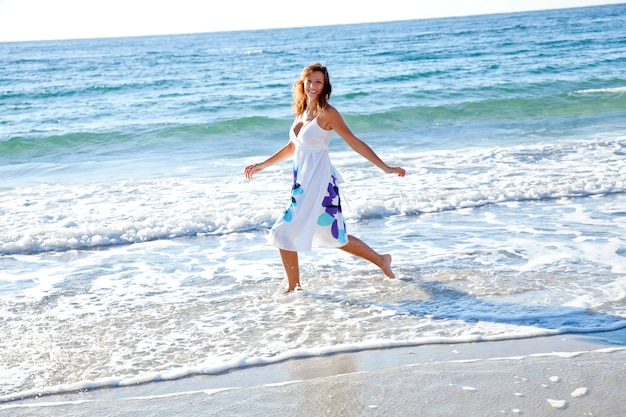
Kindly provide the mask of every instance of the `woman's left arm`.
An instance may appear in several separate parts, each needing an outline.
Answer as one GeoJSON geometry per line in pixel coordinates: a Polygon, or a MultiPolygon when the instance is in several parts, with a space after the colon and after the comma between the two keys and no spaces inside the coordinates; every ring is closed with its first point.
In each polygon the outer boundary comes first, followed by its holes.
{"type": "Polygon", "coordinates": [[[368,144],[355,136],[346,124],[341,115],[334,107],[328,106],[324,113],[325,115],[322,125],[327,129],[331,128],[335,130],[339,136],[343,138],[346,143],[356,152],[386,173],[394,173],[401,177],[404,177],[406,172],[402,167],[390,167],[374,152],[368,144]]]}

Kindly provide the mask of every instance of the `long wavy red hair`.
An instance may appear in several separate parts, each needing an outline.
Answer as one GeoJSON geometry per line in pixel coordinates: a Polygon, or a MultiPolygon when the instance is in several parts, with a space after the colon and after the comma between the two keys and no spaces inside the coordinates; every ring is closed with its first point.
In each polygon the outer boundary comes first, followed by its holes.
{"type": "Polygon", "coordinates": [[[319,62],[306,66],[303,70],[300,78],[292,85],[293,99],[293,111],[295,116],[303,114],[306,109],[307,111],[307,97],[304,90],[304,82],[311,73],[318,71],[323,73],[324,77],[324,86],[317,103],[317,111],[319,112],[325,109],[331,96],[332,89],[327,68],[319,62]]]}

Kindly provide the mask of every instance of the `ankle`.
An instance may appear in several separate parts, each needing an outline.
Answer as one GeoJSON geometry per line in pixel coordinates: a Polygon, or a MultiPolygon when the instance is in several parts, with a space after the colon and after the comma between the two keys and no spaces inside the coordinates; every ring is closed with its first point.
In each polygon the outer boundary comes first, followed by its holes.
{"type": "Polygon", "coordinates": [[[302,291],[302,289],[300,283],[296,283],[293,287],[294,288],[289,287],[285,293],[295,292],[298,291],[302,291]]]}

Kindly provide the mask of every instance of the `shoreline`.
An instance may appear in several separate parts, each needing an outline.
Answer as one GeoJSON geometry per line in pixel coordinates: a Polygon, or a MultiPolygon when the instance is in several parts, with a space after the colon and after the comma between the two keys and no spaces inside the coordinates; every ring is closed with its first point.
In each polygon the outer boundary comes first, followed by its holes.
{"type": "Polygon", "coordinates": [[[234,370],[221,375],[198,375],[177,380],[19,400],[0,405],[0,416],[49,416],[170,415],[174,416],[219,415],[254,416],[277,414],[299,416],[404,415],[525,415],[541,416],[556,411],[563,415],[586,415],[619,416],[625,411],[622,389],[626,384],[626,328],[608,332],[546,336],[527,339],[479,342],[447,345],[425,345],[377,350],[370,350],[293,360],[267,365],[234,370]]]}

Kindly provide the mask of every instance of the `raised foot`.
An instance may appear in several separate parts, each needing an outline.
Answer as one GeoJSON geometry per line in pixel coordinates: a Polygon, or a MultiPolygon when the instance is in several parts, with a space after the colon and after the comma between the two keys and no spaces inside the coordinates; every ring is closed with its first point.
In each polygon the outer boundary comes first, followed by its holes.
{"type": "Polygon", "coordinates": [[[383,262],[383,263],[381,267],[382,270],[388,278],[395,278],[395,274],[393,272],[391,268],[392,258],[392,256],[388,254],[384,254],[383,256],[382,254],[383,262]]]}

